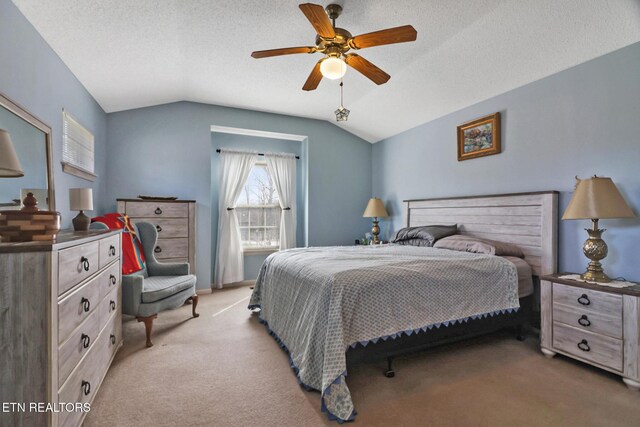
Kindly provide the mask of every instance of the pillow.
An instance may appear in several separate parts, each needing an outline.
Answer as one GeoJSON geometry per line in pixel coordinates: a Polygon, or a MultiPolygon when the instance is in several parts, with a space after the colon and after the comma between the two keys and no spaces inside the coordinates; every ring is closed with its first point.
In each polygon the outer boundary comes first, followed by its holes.
{"type": "Polygon", "coordinates": [[[412,239],[400,240],[392,243],[394,243],[400,245],[406,245],[417,246],[430,247],[434,245],[428,240],[423,239],[419,239],[415,238],[417,239],[412,239]]]}
{"type": "Polygon", "coordinates": [[[394,243],[419,246],[433,246],[434,242],[444,237],[454,235],[457,231],[457,225],[432,225],[430,226],[410,227],[402,228],[395,233],[391,241],[394,243]]]}
{"type": "Polygon", "coordinates": [[[520,248],[512,244],[485,239],[464,235],[452,235],[438,240],[434,245],[435,248],[448,249],[452,250],[503,256],[508,256],[524,258],[524,254],[520,248]]]}
{"type": "Polygon", "coordinates": [[[120,229],[124,231],[121,233],[122,274],[125,275],[131,274],[145,269],[145,257],[143,251],[141,242],[135,231],[130,219],[127,215],[118,213],[110,213],[102,216],[92,218],[92,223],[102,223],[109,229],[113,230],[120,229]]]}

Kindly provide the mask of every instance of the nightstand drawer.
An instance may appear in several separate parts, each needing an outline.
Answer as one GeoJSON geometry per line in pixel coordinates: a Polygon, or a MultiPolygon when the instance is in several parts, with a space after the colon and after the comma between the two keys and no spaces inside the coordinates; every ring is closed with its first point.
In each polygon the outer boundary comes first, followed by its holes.
{"type": "Polygon", "coordinates": [[[568,306],[563,304],[553,303],[553,320],[584,330],[609,336],[615,338],[622,339],[622,320],[621,316],[612,316],[590,311],[586,309],[568,306]]]}
{"type": "Polygon", "coordinates": [[[553,347],[575,356],[607,367],[617,371],[622,372],[623,357],[623,344],[622,340],[586,331],[559,323],[554,321],[553,326],[553,347]]]}
{"type": "Polygon", "coordinates": [[[556,283],[553,283],[553,301],[554,305],[557,303],[567,306],[583,310],[587,313],[598,313],[618,318],[622,318],[622,296],[583,288],[579,288],[556,283]]]}

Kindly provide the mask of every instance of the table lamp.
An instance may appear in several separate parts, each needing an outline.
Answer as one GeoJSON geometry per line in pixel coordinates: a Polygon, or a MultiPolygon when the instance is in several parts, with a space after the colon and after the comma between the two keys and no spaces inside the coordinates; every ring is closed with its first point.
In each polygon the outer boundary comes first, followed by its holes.
{"type": "Polygon", "coordinates": [[[608,248],[601,236],[605,229],[598,229],[598,219],[625,218],[630,218],[635,216],[633,212],[624,199],[611,179],[607,177],[598,177],[594,175],[592,178],[581,180],[576,177],[577,183],[575,190],[562,219],[592,219],[592,229],[585,229],[589,236],[583,246],[583,253],[590,260],[586,272],[581,275],[582,280],[607,283],[611,280],[603,271],[600,261],[607,256],[608,248]]]}
{"type": "Polygon", "coordinates": [[[84,210],[93,210],[92,188],[69,188],[70,210],[75,211],[79,211],[79,213],[72,221],[75,231],[88,231],[92,219],[84,214],[84,210]]]}
{"type": "Polygon", "coordinates": [[[7,131],[0,129],[0,177],[10,178],[11,177],[20,177],[25,176],[14,148],[10,135],[7,131]]]}
{"type": "Polygon", "coordinates": [[[362,217],[373,218],[373,224],[371,232],[373,236],[373,243],[377,244],[381,243],[378,237],[380,230],[378,223],[378,218],[385,218],[389,216],[381,199],[377,198],[371,198],[369,201],[364,213],[362,217]]]}

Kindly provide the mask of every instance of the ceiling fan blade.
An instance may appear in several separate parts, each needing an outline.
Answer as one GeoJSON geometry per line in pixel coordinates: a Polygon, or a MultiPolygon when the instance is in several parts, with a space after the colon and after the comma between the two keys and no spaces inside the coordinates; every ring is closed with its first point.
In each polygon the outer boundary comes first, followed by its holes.
{"type": "Polygon", "coordinates": [[[350,66],[358,71],[378,85],[384,84],[390,79],[390,75],[385,72],[379,68],[375,65],[364,58],[356,54],[350,54],[345,56],[345,62],[350,66]]]}
{"type": "Polygon", "coordinates": [[[293,54],[310,53],[314,53],[317,49],[314,47],[302,46],[304,47],[295,47],[272,49],[268,50],[256,51],[252,52],[251,56],[256,59],[277,56],[293,54]]]}
{"type": "Polygon", "coordinates": [[[351,38],[348,42],[349,46],[355,49],[359,49],[383,45],[415,41],[417,37],[417,31],[410,25],[406,25],[404,26],[396,27],[356,36],[351,38]]]}
{"type": "Polygon", "coordinates": [[[299,4],[299,7],[315,29],[318,35],[324,38],[335,38],[335,32],[332,24],[323,7],[320,5],[309,3],[299,4]]]}
{"type": "Polygon", "coordinates": [[[322,79],[322,74],[320,70],[320,65],[323,60],[319,60],[316,64],[313,69],[305,83],[302,89],[306,91],[311,91],[316,89],[322,79]]]}

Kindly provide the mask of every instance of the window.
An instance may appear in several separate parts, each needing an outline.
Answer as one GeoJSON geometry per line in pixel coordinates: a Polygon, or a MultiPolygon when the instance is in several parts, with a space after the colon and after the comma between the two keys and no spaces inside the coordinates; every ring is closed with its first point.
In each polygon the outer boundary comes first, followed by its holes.
{"type": "Polygon", "coordinates": [[[274,250],[279,248],[280,221],[281,211],[278,195],[264,162],[259,162],[254,165],[243,190],[237,202],[236,209],[244,250],[274,250]]]}
{"type": "Polygon", "coordinates": [[[82,178],[94,181],[96,177],[94,169],[94,135],[84,127],[67,112],[63,110],[63,148],[62,159],[63,171],[82,178]]]}

